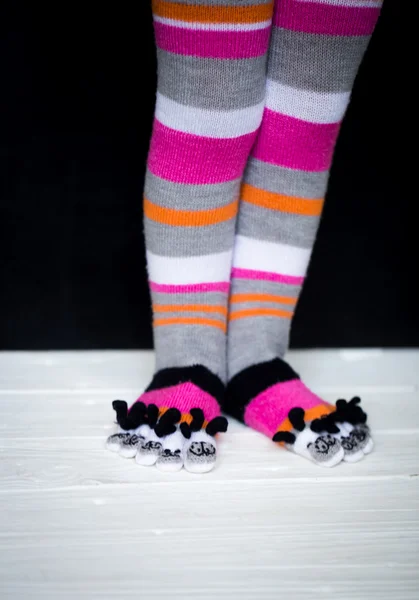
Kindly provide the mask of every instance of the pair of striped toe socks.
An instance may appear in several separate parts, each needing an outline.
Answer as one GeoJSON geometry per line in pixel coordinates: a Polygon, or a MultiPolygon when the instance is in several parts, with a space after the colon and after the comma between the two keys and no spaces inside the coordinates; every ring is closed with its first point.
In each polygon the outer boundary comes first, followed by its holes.
{"type": "Polygon", "coordinates": [[[201,473],[214,467],[217,454],[215,436],[228,428],[221,409],[271,438],[278,444],[325,467],[358,460],[372,450],[372,439],[357,397],[330,405],[310,391],[283,358],[288,348],[291,323],[305,277],[320,220],[335,143],[348,104],[355,77],[382,7],[377,0],[152,0],[158,63],[158,89],[144,194],[144,222],[157,368],[151,385],[129,409],[125,403],[115,403],[119,430],[107,444],[124,456],[132,456],[141,464],[155,464],[164,470],[186,469],[201,473]]]}

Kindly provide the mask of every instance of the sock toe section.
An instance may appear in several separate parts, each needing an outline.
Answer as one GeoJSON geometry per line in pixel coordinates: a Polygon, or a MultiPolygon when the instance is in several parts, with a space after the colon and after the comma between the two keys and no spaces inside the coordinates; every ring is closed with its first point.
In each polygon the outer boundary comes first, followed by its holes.
{"type": "Polygon", "coordinates": [[[137,453],[138,446],[142,443],[143,439],[134,433],[125,438],[120,446],[119,455],[125,458],[134,458],[137,453]]]}
{"type": "Polygon", "coordinates": [[[340,441],[345,453],[344,461],[349,462],[357,462],[363,458],[365,454],[367,454],[373,450],[373,443],[368,426],[364,425],[355,425],[345,422],[343,423],[337,423],[340,430],[336,436],[340,441]]]}
{"type": "Polygon", "coordinates": [[[184,450],[184,465],[186,470],[193,473],[205,473],[210,471],[215,467],[217,456],[217,450],[215,438],[207,434],[203,429],[192,434],[189,440],[185,443],[184,450]]]}
{"type": "Polygon", "coordinates": [[[183,447],[185,443],[185,439],[179,428],[174,433],[163,438],[161,450],[156,462],[156,466],[160,471],[169,472],[175,472],[181,470],[183,466],[183,447]]]}
{"type": "Polygon", "coordinates": [[[162,442],[160,438],[158,438],[153,429],[151,429],[146,439],[138,446],[137,451],[135,458],[137,463],[144,466],[151,466],[155,464],[161,452],[162,448],[162,442]]]}
{"type": "Polygon", "coordinates": [[[225,387],[221,380],[202,365],[193,365],[192,367],[163,369],[157,372],[147,389],[134,403],[128,411],[126,401],[116,400],[113,404],[121,431],[109,437],[106,444],[107,448],[127,458],[134,458],[138,464],[144,466],[156,465],[159,470],[165,472],[174,472],[186,467],[190,472],[202,473],[212,470],[216,461],[216,446],[215,437],[218,433],[227,431],[228,424],[227,419],[220,414],[220,404],[225,387]],[[124,427],[128,423],[135,423],[134,427],[124,427]]]}
{"type": "Polygon", "coordinates": [[[296,437],[295,442],[289,448],[298,454],[316,463],[317,465],[325,467],[333,467],[342,461],[344,456],[344,451],[338,439],[330,434],[324,434],[320,435],[314,432],[307,426],[302,432],[294,432],[296,437]]]}
{"type": "Polygon", "coordinates": [[[130,433],[125,432],[123,433],[117,433],[112,435],[107,438],[106,444],[106,448],[111,451],[117,453],[120,449],[123,442],[125,440],[130,437],[130,433]]]}
{"type": "Polygon", "coordinates": [[[364,424],[359,425],[355,425],[353,429],[352,434],[357,440],[364,455],[368,454],[372,451],[374,447],[374,443],[368,426],[364,424]]]}

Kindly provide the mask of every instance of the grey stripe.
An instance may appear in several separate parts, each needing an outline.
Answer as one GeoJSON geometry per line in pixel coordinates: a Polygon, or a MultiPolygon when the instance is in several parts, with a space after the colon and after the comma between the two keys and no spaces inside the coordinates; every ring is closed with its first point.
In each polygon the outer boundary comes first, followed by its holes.
{"type": "Polygon", "coordinates": [[[266,67],[266,56],[248,59],[230,60],[223,60],[177,55],[157,49],[158,67],[158,88],[160,93],[178,102],[186,105],[208,109],[225,110],[240,109],[256,105],[264,99],[265,91],[266,67]]]}
{"type": "Polygon", "coordinates": [[[158,223],[145,217],[144,220],[146,244],[148,250],[155,254],[163,256],[178,257],[184,257],[197,256],[230,250],[233,244],[236,218],[233,218],[228,221],[204,227],[194,227],[172,226],[158,223]]]}
{"type": "Polygon", "coordinates": [[[304,33],[273,27],[269,53],[268,76],[272,79],[295,88],[306,89],[318,92],[324,91],[331,92],[342,92],[351,90],[358,68],[368,44],[370,36],[332,36],[304,33]]]}
{"type": "Polygon", "coordinates": [[[271,242],[281,243],[304,248],[311,248],[314,243],[320,219],[319,217],[301,215],[297,215],[280,211],[275,211],[246,203],[241,203],[238,220],[238,226],[241,235],[255,239],[271,242]]]}
{"type": "Polygon", "coordinates": [[[216,305],[225,306],[227,302],[227,294],[220,292],[193,293],[191,294],[176,294],[157,292],[151,292],[151,295],[153,304],[169,304],[174,305],[197,304],[216,305]]]}
{"type": "Polygon", "coordinates": [[[286,296],[297,298],[301,290],[301,286],[284,284],[270,281],[256,280],[247,280],[234,278],[232,281],[232,294],[254,293],[267,294],[286,296]]]}
{"type": "Polygon", "coordinates": [[[273,0],[166,0],[167,2],[171,2],[185,5],[202,6],[237,6],[238,10],[242,6],[258,5],[267,4],[271,4],[273,0]]]}
{"type": "Polygon", "coordinates": [[[144,193],[145,197],[157,205],[178,210],[206,210],[220,207],[230,203],[233,199],[238,197],[239,193],[240,180],[229,181],[224,183],[214,184],[192,185],[171,182],[157,177],[147,170],[144,193]]]}
{"type": "Polygon", "coordinates": [[[252,317],[230,321],[229,325],[227,341],[228,353],[228,377],[230,378],[237,374],[239,371],[257,363],[268,361],[276,357],[283,357],[287,349],[288,345],[291,322],[289,319],[274,317],[252,317]]]}
{"type": "Polygon", "coordinates": [[[245,174],[245,182],[257,188],[270,192],[310,199],[320,198],[324,197],[327,187],[329,171],[317,172],[307,172],[274,165],[252,158],[248,162],[245,174]]]}
{"type": "Polygon", "coordinates": [[[156,353],[156,370],[168,367],[177,367],[201,364],[205,366],[221,378],[225,383],[226,377],[226,337],[222,330],[214,327],[193,325],[170,325],[154,327],[154,342],[156,353]]]}
{"type": "MultiPolygon", "coordinates": [[[[248,301],[244,302],[236,302],[230,306],[230,312],[234,313],[240,311],[244,310],[261,309],[284,310],[290,313],[295,312],[296,305],[294,304],[281,303],[277,302],[255,301],[248,301]]],[[[265,317],[258,317],[259,319],[265,317]]]]}

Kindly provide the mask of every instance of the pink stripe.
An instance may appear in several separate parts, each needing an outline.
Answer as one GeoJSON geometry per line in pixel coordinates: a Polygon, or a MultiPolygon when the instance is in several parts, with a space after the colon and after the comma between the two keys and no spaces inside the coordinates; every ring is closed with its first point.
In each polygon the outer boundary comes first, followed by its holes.
{"type": "Polygon", "coordinates": [[[294,169],[312,172],[326,171],[331,165],[334,147],[341,123],[321,124],[315,124],[275,112],[269,109],[265,109],[262,123],[252,154],[256,158],[264,162],[294,169]]]}
{"type": "Polygon", "coordinates": [[[295,31],[317,34],[322,34],[340,36],[357,36],[370,35],[373,31],[380,12],[380,7],[356,7],[332,5],[310,2],[306,3],[300,0],[282,0],[277,4],[278,8],[275,13],[273,22],[276,26],[295,31]]]}
{"type": "Polygon", "coordinates": [[[230,282],[222,282],[208,283],[184,285],[173,285],[159,284],[149,281],[150,291],[173,294],[181,294],[213,292],[229,293],[230,282]]]}
{"type": "Polygon", "coordinates": [[[233,180],[241,177],[256,135],[256,131],[236,138],[223,139],[204,137],[177,131],[166,126],[155,119],[148,160],[148,167],[153,174],[164,179],[177,183],[196,184],[219,183],[233,180]]]}
{"type": "Polygon", "coordinates": [[[239,268],[233,268],[231,272],[231,278],[256,280],[269,281],[286,284],[293,285],[302,285],[304,281],[304,277],[299,277],[293,276],[260,271],[243,269],[239,268]]]}
{"type": "Polygon", "coordinates": [[[201,408],[208,422],[220,414],[220,408],[215,398],[192,383],[188,382],[173,386],[143,393],[137,400],[143,402],[147,405],[154,404],[159,407],[176,408],[180,410],[182,414],[189,413],[192,408],[201,408]]]}
{"type": "Polygon", "coordinates": [[[320,405],[328,406],[328,404],[314,394],[298,379],[276,384],[268,388],[252,400],[245,409],[244,420],[246,424],[268,436],[272,437],[279,427],[288,417],[289,411],[296,406],[301,407],[305,410],[320,405]]]}
{"type": "Polygon", "coordinates": [[[250,58],[260,56],[266,53],[270,35],[270,27],[252,31],[212,31],[187,29],[154,22],[156,44],[160,49],[177,54],[208,58],[233,59],[250,58]]]}

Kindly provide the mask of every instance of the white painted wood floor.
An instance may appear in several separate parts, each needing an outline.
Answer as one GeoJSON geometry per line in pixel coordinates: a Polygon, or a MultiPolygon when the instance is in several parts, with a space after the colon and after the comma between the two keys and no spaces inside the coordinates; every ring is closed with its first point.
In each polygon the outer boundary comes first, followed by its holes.
{"type": "Polygon", "coordinates": [[[104,450],[105,438],[113,431],[111,401],[117,397],[132,401],[147,384],[154,366],[151,352],[124,352],[0,353],[0,599],[122,598],[127,594],[140,599],[265,600],[419,599],[419,351],[343,351],[291,352],[290,360],[297,371],[305,375],[305,381],[328,400],[360,394],[370,417],[376,444],[374,453],[356,465],[343,464],[331,470],[322,469],[273,445],[270,440],[233,421],[220,443],[220,460],[214,472],[205,475],[163,474],[155,468],[142,467],[104,450]]]}

